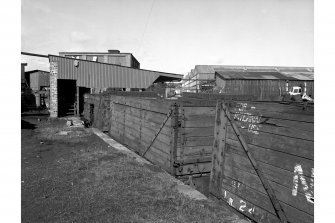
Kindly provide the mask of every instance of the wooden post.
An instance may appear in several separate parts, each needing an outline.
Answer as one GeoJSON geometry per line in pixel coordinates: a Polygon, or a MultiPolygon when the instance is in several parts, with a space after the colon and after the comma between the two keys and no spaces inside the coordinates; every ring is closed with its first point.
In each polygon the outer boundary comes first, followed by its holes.
{"type": "Polygon", "coordinates": [[[180,149],[179,155],[180,153],[179,157],[180,157],[179,159],[182,163],[184,160],[184,152],[185,136],[185,111],[183,106],[181,103],[179,111],[180,121],[180,133],[179,131],[180,139],[180,144],[179,151],[180,149]]]}
{"type": "Polygon", "coordinates": [[[178,118],[179,107],[176,103],[172,105],[171,127],[171,138],[172,136],[170,155],[170,173],[172,176],[176,176],[176,169],[174,166],[175,160],[176,162],[177,152],[178,134],[179,123],[178,118]]]}
{"type": "Polygon", "coordinates": [[[222,101],[217,101],[216,111],[216,115],[215,122],[216,122],[214,130],[214,139],[212,157],[212,163],[210,179],[210,186],[209,188],[210,192],[218,197],[220,196],[224,164],[224,160],[226,141],[226,133],[227,125],[228,121],[226,116],[222,109],[222,101]]]}

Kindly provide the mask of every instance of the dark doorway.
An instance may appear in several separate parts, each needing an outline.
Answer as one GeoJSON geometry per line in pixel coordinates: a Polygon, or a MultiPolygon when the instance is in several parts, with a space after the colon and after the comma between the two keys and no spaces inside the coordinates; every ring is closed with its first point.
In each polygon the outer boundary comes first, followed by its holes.
{"type": "Polygon", "coordinates": [[[58,116],[64,116],[75,115],[76,89],[76,80],[67,80],[59,79],[57,80],[58,96],[58,116]]]}
{"type": "Polygon", "coordinates": [[[83,112],[84,108],[84,94],[89,94],[90,92],[90,88],[83,87],[79,87],[79,114],[80,116],[83,112]]]}

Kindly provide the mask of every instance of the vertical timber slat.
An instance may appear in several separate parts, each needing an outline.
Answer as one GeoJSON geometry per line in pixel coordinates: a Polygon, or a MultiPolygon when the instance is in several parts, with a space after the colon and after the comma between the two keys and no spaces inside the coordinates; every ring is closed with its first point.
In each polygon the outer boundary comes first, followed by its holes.
{"type": "Polygon", "coordinates": [[[222,112],[222,101],[218,101],[217,103],[216,110],[216,116],[215,121],[216,123],[214,131],[214,137],[212,157],[212,161],[210,183],[210,192],[217,196],[220,196],[221,190],[222,178],[223,174],[222,173],[224,164],[224,160],[226,140],[226,136],[227,122],[228,124],[227,118],[224,112],[222,112]]]}
{"type": "Polygon", "coordinates": [[[181,122],[180,131],[180,160],[184,160],[184,152],[185,136],[185,118],[183,105],[181,103],[180,108],[180,119],[181,117],[180,124],[181,122]]]}
{"type": "Polygon", "coordinates": [[[171,136],[172,140],[171,141],[170,160],[170,173],[172,176],[176,176],[175,161],[176,161],[177,153],[178,135],[178,128],[179,130],[178,121],[179,123],[178,117],[179,107],[177,103],[174,103],[172,106],[171,126],[171,136]]]}

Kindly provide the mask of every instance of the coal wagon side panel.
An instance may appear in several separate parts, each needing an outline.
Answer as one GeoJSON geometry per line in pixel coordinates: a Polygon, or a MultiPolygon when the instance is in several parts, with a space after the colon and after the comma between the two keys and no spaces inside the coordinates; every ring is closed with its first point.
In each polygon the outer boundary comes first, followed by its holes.
{"type": "Polygon", "coordinates": [[[170,152],[173,148],[171,145],[172,134],[171,127],[171,118],[168,118],[166,123],[163,127],[163,120],[165,120],[171,108],[171,103],[163,100],[126,96],[110,95],[90,95],[85,101],[86,105],[85,106],[86,111],[84,110],[85,117],[89,119],[90,114],[89,113],[90,106],[93,105],[94,109],[93,127],[99,128],[101,130],[106,132],[117,141],[127,146],[128,148],[141,155],[146,151],[144,157],[169,172],[171,169],[170,152]]]}
{"type": "MultiPolygon", "coordinates": [[[[230,116],[237,127],[248,147],[250,154],[257,163],[267,181],[273,190],[286,216],[290,222],[314,222],[314,214],[314,111],[313,106],[307,106],[307,110],[302,104],[284,104],[268,102],[228,102],[230,116]]],[[[222,161],[215,160],[220,163],[211,167],[216,171],[219,167],[222,174],[212,174],[210,189],[214,195],[223,199],[236,209],[258,222],[276,222],[278,219],[268,194],[236,134],[231,123],[227,122],[224,149],[214,149],[213,157],[222,155],[222,161]],[[221,191],[216,188],[221,184],[221,191]]],[[[215,140],[222,142],[222,137],[216,136],[215,140]]],[[[223,127],[216,124],[216,128],[223,127]]],[[[223,119],[220,109],[221,118],[223,119]]]]}

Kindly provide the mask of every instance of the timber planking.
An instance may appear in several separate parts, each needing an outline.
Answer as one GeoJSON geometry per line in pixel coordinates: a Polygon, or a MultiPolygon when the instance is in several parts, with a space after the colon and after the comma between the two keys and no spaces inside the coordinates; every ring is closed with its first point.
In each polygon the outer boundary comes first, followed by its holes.
{"type": "MultiPolygon", "coordinates": [[[[153,98],[136,97],[117,95],[90,95],[86,98],[85,103],[94,104],[94,124],[99,128],[108,129],[111,136],[120,142],[128,146],[140,155],[148,149],[147,153],[145,157],[156,164],[163,165],[165,169],[167,168],[169,173],[180,176],[184,175],[205,174],[209,173],[211,165],[211,158],[212,149],[216,101],[190,98],[174,100],[168,100],[153,98]],[[168,119],[163,127],[161,127],[169,112],[172,108],[175,108],[172,116],[168,119]],[[156,138],[157,130],[160,130],[156,138]],[[150,145],[153,138],[154,142],[150,145]]],[[[90,107],[85,104],[87,110],[90,107]]]]}
{"type": "MultiPolygon", "coordinates": [[[[285,217],[290,222],[314,222],[314,111],[313,107],[305,107],[298,103],[288,104],[269,102],[231,102],[227,103],[229,112],[232,119],[226,126],[226,137],[215,135],[210,184],[210,192],[215,196],[224,200],[233,207],[257,222],[280,222],[277,216],[278,212],[274,210],[273,198],[278,201],[285,217]],[[239,137],[242,137],[248,148],[245,149],[239,137]],[[217,147],[218,143],[223,141],[225,146],[217,147]],[[267,187],[273,192],[271,199],[267,187]],[[221,155],[225,158],[220,160],[216,159],[221,155]],[[251,158],[247,155],[246,151],[250,154],[251,158]],[[238,132],[234,131],[236,126],[238,132]],[[257,169],[253,162],[257,164],[257,169]],[[267,186],[263,183],[267,181],[267,186]]],[[[220,121],[215,123],[215,129],[220,129],[220,123],[227,120],[222,109],[217,109],[216,117],[221,117],[220,121]]]]}

